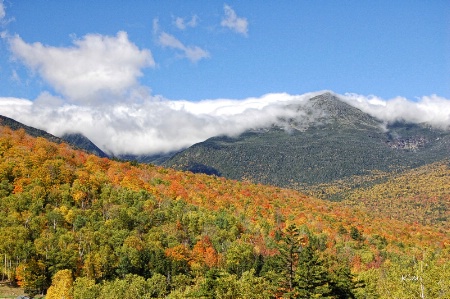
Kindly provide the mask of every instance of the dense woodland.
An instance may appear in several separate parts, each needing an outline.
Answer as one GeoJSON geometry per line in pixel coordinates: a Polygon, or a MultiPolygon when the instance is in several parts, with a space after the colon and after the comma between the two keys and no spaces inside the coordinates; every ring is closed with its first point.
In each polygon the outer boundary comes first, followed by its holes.
{"type": "MultiPolygon", "coordinates": [[[[447,216],[438,213],[437,222],[405,221],[391,214],[402,213],[403,205],[395,203],[389,211],[386,205],[375,213],[368,213],[367,206],[359,207],[354,201],[369,196],[356,194],[347,202],[334,203],[313,198],[292,190],[228,180],[214,176],[177,171],[156,166],[110,160],[74,150],[64,143],[56,144],[42,138],[29,137],[23,130],[15,131],[0,126],[0,247],[2,279],[21,286],[31,295],[46,294],[46,298],[267,298],[450,298],[450,241],[448,222],[439,219],[447,216]]],[[[432,198],[448,202],[448,194],[432,198]]],[[[449,181],[443,179],[444,189],[449,181]]],[[[369,194],[378,190],[364,190],[369,194]]]]}

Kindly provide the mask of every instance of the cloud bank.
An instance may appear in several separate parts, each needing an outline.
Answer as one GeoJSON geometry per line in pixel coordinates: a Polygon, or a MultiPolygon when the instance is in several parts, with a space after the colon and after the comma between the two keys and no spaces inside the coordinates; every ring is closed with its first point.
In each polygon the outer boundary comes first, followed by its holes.
{"type": "Polygon", "coordinates": [[[374,96],[365,96],[348,93],[339,97],[351,105],[379,119],[389,123],[397,121],[404,121],[414,123],[428,123],[435,127],[446,130],[450,129],[450,100],[436,95],[425,96],[415,101],[412,101],[402,97],[397,97],[393,99],[387,100],[374,96]]]}
{"type": "MultiPolygon", "coordinates": [[[[265,95],[260,97],[237,100],[233,99],[218,99],[195,102],[183,101],[173,101],[157,97],[148,96],[145,100],[138,103],[115,103],[108,105],[96,105],[84,106],[65,103],[59,98],[45,92],[35,101],[13,98],[0,98],[0,114],[10,117],[31,126],[43,129],[55,135],[60,136],[68,132],[81,132],[108,153],[119,154],[129,153],[136,154],[151,154],[178,150],[217,135],[237,135],[249,129],[261,128],[276,122],[281,117],[287,118],[300,116],[288,105],[304,103],[310,98],[323,92],[316,92],[299,95],[291,95],[283,93],[265,95]]],[[[401,119],[414,123],[427,122],[440,128],[450,129],[450,100],[435,96],[424,97],[414,102],[401,98],[386,100],[372,96],[365,96],[353,94],[337,95],[352,105],[386,122],[396,121],[401,119]]]]}
{"type": "Polygon", "coordinates": [[[280,117],[288,115],[294,116],[294,111],[286,109],[286,104],[297,101],[303,101],[311,96],[311,94],[296,96],[285,94],[269,94],[259,98],[252,98],[241,100],[220,99],[196,102],[180,101],[172,101],[156,97],[150,97],[144,102],[132,104],[128,103],[114,103],[110,105],[100,105],[82,106],[65,103],[60,106],[60,99],[45,93],[34,101],[24,99],[0,98],[0,114],[10,117],[31,126],[43,129],[55,135],[59,136],[69,132],[81,132],[108,153],[121,154],[125,153],[140,154],[167,152],[180,149],[214,136],[223,134],[236,135],[248,129],[261,127],[274,122],[280,117]]]}

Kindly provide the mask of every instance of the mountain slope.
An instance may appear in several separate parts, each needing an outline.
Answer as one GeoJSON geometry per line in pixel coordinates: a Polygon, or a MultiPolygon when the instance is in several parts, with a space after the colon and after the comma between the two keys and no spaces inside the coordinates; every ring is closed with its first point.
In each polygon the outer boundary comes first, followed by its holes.
{"type": "Polygon", "coordinates": [[[304,188],[310,186],[358,176],[370,175],[375,171],[391,172],[427,164],[449,157],[450,147],[450,133],[438,130],[425,125],[416,125],[401,123],[392,124],[387,126],[380,121],[347,104],[331,94],[327,93],[313,98],[305,105],[291,108],[297,110],[299,116],[295,119],[283,120],[270,128],[248,131],[235,138],[223,136],[211,138],[182,151],[167,161],[163,165],[179,169],[214,174],[238,180],[247,179],[254,182],[285,187],[304,188]]]}
{"type": "Polygon", "coordinates": [[[450,160],[445,160],[440,162],[427,165],[390,177],[387,181],[379,183],[369,187],[356,188],[352,190],[348,190],[341,195],[345,199],[345,204],[361,208],[371,215],[385,215],[391,218],[410,223],[419,223],[436,227],[446,231],[450,235],[450,160]]]}
{"type": "MultiPolygon", "coordinates": [[[[51,284],[56,288],[61,272],[71,278],[63,282],[73,288],[81,298],[110,298],[141,290],[140,297],[158,291],[157,297],[184,298],[216,298],[219,291],[235,289],[246,292],[244,298],[274,298],[291,297],[289,278],[295,274],[296,282],[307,280],[298,274],[303,269],[321,270],[324,282],[342,296],[344,290],[347,298],[366,298],[369,291],[376,298],[390,298],[384,287],[389,281],[398,280],[398,273],[419,273],[412,266],[421,257],[427,266],[420,272],[427,276],[422,283],[432,298],[437,293],[447,298],[450,291],[442,288],[450,278],[448,252],[449,234],[434,227],[391,219],[383,214],[370,214],[341,202],[337,203],[311,198],[293,190],[229,180],[213,176],[177,171],[149,165],[115,161],[70,148],[67,144],[55,144],[43,138],[34,138],[21,132],[0,126],[0,255],[4,261],[0,265],[2,276],[12,278],[30,294],[45,293],[51,284]],[[364,280],[357,292],[352,275],[364,280]],[[300,259],[301,251],[309,255],[300,259]],[[257,292],[253,289],[254,285],[260,286],[257,292]],[[121,291],[129,285],[128,292],[121,291]]],[[[388,290],[403,293],[404,284],[398,283],[388,290]]]]}
{"type": "Polygon", "coordinates": [[[0,125],[9,127],[13,130],[17,130],[22,129],[29,135],[35,137],[41,137],[46,139],[52,142],[59,143],[65,142],[79,149],[85,150],[90,153],[92,153],[101,157],[106,157],[108,156],[91,141],[86,137],[81,134],[66,134],[60,138],[48,133],[48,132],[28,126],[17,121],[13,119],[0,115],[0,125]]]}
{"type": "Polygon", "coordinates": [[[68,134],[64,134],[61,138],[62,139],[66,142],[78,148],[83,149],[100,157],[108,157],[108,155],[104,153],[101,149],[96,146],[93,142],[83,135],[79,133],[72,133],[68,134]]]}
{"type": "Polygon", "coordinates": [[[31,127],[16,121],[16,120],[0,115],[0,125],[2,126],[6,126],[10,128],[15,131],[21,129],[22,129],[29,135],[35,137],[42,137],[52,142],[60,143],[62,142],[61,138],[57,137],[42,130],[31,127]]]}

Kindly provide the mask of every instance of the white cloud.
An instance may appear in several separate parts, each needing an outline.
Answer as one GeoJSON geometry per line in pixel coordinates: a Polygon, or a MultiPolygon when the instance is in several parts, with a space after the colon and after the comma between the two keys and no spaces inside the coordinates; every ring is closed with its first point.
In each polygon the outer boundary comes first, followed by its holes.
{"type": "Polygon", "coordinates": [[[192,62],[195,63],[202,59],[211,57],[208,51],[204,50],[197,46],[186,46],[180,41],[172,35],[165,32],[161,32],[158,37],[158,41],[161,46],[179,50],[183,53],[182,56],[188,59],[192,62]]]}
{"type": "Polygon", "coordinates": [[[6,15],[6,13],[4,5],[3,0],[0,0],[0,21],[4,19],[6,15]]]}
{"type": "Polygon", "coordinates": [[[153,34],[157,37],[157,41],[159,45],[165,48],[169,48],[181,51],[179,54],[180,57],[189,59],[193,64],[203,59],[210,58],[209,52],[197,46],[187,46],[180,41],[176,37],[161,30],[159,23],[159,21],[156,17],[153,21],[153,34]]]}
{"type": "Polygon", "coordinates": [[[415,101],[411,101],[405,98],[399,97],[393,99],[387,100],[374,96],[365,96],[354,94],[346,94],[340,97],[346,101],[346,102],[375,117],[387,122],[404,121],[415,123],[428,123],[436,127],[444,129],[450,129],[450,100],[435,95],[429,96],[425,96],[415,101]]]}
{"type": "Polygon", "coordinates": [[[226,27],[232,30],[245,36],[249,35],[248,34],[248,22],[246,18],[244,18],[238,17],[234,10],[228,5],[224,4],[224,11],[225,15],[221,22],[221,26],[226,27]]]}
{"type": "Polygon", "coordinates": [[[217,135],[236,135],[248,129],[261,127],[274,122],[281,116],[294,116],[295,112],[286,108],[287,103],[303,101],[313,94],[294,96],[286,94],[270,94],[257,98],[252,98],[241,100],[221,99],[196,102],[180,101],[172,101],[155,97],[148,97],[139,104],[125,103],[113,103],[109,105],[92,106],[80,106],[63,103],[61,99],[44,92],[38,99],[31,101],[22,99],[0,98],[0,114],[10,117],[24,123],[47,131],[55,135],[60,136],[67,132],[80,132],[90,139],[103,150],[117,154],[124,153],[145,154],[178,150],[217,135]]]}
{"type": "Polygon", "coordinates": [[[147,50],[141,50],[129,40],[126,32],[118,32],[117,36],[105,36],[97,34],[88,34],[81,39],[73,40],[73,47],[57,47],[47,46],[40,43],[28,44],[18,36],[9,38],[10,47],[14,56],[24,62],[27,66],[35,71],[57,91],[72,101],[86,103],[98,100],[101,96],[105,98],[124,94],[128,89],[137,85],[137,80],[142,74],[141,69],[155,65],[151,52],[147,50]]]}
{"type": "MultiPolygon", "coordinates": [[[[197,102],[167,100],[159,97],[150,97],[145,91],[137,92],[138,103],[131,99],[124,103],[115,102],[109,105],[92,106],[82,106],[64,103],[63,99],[44,92],[34,101],[11,98],[0,98],[0,114],[59,136],[67,132],[81,132],[106,152],[118,154],[125,153],[144,154],[174,151],[218,135],[237,135],[249,129],[262,128],[277,122],[281,117],[288,118],[294,117],[300,121],[308,122],[314,120],[300,114],[295,109],[291,109],[289,105],[306,103],[308,99],[323,92],[308,93],[303,95],[275,94],[268,94],[264,96],[239,100],[225,99],[205,100],[197,102]]],[[[338,97],[358,108],[387,122],[402,119],[412,122],[428,122],[440,128],[450,129],[450,100],[436,96],[424,97],[415,102],[400,98],[385,100],[376,97],[348,94],[338,97]]]]}
{"type": "Polygon", "coordinates": [[[177,17],[176,17],[174,21],[174,25],[179,29],[181,30],[185,30],[188,27],[196,27],[198,23],[198,17],[197,15],[193,15],[191,19],[187,21],[186,20],[185,18],[177,17]]]}
{"type": "MultiPolygon", "coordinates": [[[[7,18],[6,10],[5,5],[3,0],[0,0],[0,27],[4,27],[5,28],[10,22],[14,21],[14,18],[10,17],[7,18]]],[[[7,34],[7,31],[2,31],[4,32],[0,32],[0,36],[1,38],[5,38],[7,34]]]]}

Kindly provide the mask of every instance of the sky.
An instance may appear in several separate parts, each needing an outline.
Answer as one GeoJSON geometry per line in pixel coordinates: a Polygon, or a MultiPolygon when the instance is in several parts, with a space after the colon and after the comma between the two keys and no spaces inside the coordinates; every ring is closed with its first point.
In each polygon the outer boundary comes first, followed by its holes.
{"type": "Polygon", "coordinates": [[[108,153],[147,154],[177,150],[220,134],[238,134],[249,128],[266,125],[287,113],[286,105],[303,101],[324,91],[332,91],[353,105],[385,121],[403,119],[416,122],[426,121],[442,128],[450,127],[450,3],[446,1],[272,1],[150,1],[138,0],[132,1],[0,0],[0,114],[60,136],[68,132],[81,132],[108,153]]]}

